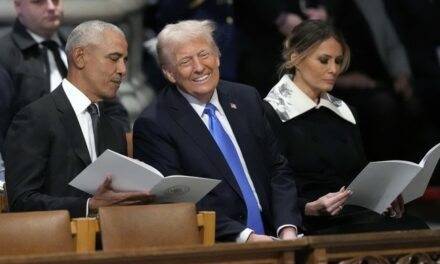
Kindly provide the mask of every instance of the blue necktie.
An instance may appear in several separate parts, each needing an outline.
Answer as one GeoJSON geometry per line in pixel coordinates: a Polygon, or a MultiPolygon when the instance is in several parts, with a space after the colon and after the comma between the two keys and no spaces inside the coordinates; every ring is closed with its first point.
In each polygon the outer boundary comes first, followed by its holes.
{"type": "Polygon", "coordinates": [[[212,135],[224,156],[238,183],[246,203],[248,216],[247,217],[247,226],[253,230],[257,234],[264,234],[264,230],[261,217],[256,198],[247,179],[236,150],[230,138],[215,115],[215,106],[208,102],[204,111],[209,117],[209,129],[212,135]]]}

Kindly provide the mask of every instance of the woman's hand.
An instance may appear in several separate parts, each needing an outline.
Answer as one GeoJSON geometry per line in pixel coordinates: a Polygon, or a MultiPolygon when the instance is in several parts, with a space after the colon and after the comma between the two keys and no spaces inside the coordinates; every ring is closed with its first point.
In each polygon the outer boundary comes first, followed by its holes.
{"type": "Polygon", "coordinates": [[[403,216],[404,210],[404,201],[402,196],[400,194],[391,204],[386,210],[383,214],[388,216],[392,218],[400,218],[403,216]]]}
{"type": "Polygon", "coordinates": [[[346,201],[352,194],[351,190],[346,189],[344,185],[338,192],[336,192],[327,194],[312,202],[307,203],[305,207],[305,215],[310,216],[328,215],[332,215],[332,216],[337,214],[341,211],[343,206],[346,201]]]}

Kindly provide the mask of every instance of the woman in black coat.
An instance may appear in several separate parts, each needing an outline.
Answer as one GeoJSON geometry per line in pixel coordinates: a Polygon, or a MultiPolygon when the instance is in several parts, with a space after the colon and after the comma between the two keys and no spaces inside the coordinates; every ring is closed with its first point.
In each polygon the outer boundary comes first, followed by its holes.
{"type": "Polygon", "coordinates": [[[332,90],[338,75],[349,67],[350,51],[342,36],[325,22],[314,20],[304,22],[295,28],[285,42],[283,54],[285,62],[280,69],[285,73],[281,79],[271,90],[265,99],[264,104],[268,119],[279,141],[279,145],[295,172],[300,207],[305,215],[304,222],[307,234],[324,234],[426,228],[424,223],[409,217],[403,217],[403,202],[401,198],[396,199],[383,215],[361,207],[345,205],[352,193],[346,188],[367,163],[357,122],[353,110],[345,102],[327,93],[332,90]]]}

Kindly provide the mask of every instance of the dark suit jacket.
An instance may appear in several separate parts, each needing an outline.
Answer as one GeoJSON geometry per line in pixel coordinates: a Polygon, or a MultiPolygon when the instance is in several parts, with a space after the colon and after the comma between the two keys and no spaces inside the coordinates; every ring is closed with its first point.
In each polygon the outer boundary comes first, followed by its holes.
{"type": "MultiPolygon", "coordinates": [[[[50,92],[50,73],[46,62],[47,58],[44,49],[40,48],[38,44],[34,40],[17,18],[14,24],[11,32],[0,38],[0,63],[9,74],[13,82],[14,88],[14,94],[12,104],[9,110],[9,115],[13,116],[21,109],[25,106],[50,92]]],[[[125,109],[117,99],[101,103],[100,108],[110,116],[128,131],[130,128],[127,111],[125,109]]],[[[65,40],[61,34],[59,34],[61,40],[64,44],[65,40]]]]}
{"type": "Polygon", "coordinates": [[[0,152],[4,151],[3,150],[3,145],[4,139],[6,132],[6,128],[10,122],[11,117],[9,111],[12,100],[13,89],[12,82],[10,78],[8,73],[7,73],[0,64],[0,152]]]}
{"type": "MultiPolygon", "coordinates": [[[[323,107],[311,109],[283,123],[273,107],[268,102],[263,102],[266,116],[278,140],[282,154],[287,158],[289,165],[293,168],[298,191],[300,209],[303,213],[306,203],[314,201],[330,192],[336,192],[343,186],[348,186],[351,182],[366,165],[367,161],[364,152],[362,140],[358,125],[346,121],[327,108],[323,107]]],[[[304,221],[304,226],[309,226],[310,222],[304,221]]]]}
{"type": "MultiPolygon", "coordinates": [[[[12,211],[50,210],[63,209],[68,209],[72,217],[84,216],[86,209],[86,201],[89,195],[68,185],[70,181],[86,167],[91,161],[81,129],[73,109],[61,85],[56,90],[22,109],[14,118],[7,135],[5,145],[4,156],[9,204],[12,211]]],[[[105,113],[101,113],[99,131],[100,145],[98,154],[108,148],[120,153],[126,154],[126,142],[123,130],[110,119],[105,113]]]]}
{"type": "MultiPolygon", "coordinates": [[[[145,111],[139,117],[134,126],[134,156],[139,159],[155,167],[165,175],[182,174],[223,180],[219,185],[198,203],[198,210],[213,210],[217,212],[216,237],[218,241],[233,241],[246,228],[247,210],[238,185],[227,163],[206,126],[185,98],[174,87],[165,89],[145,111]]],[[[262,207],[262,216],[267,233],[273,235],[278,227],[285,224],[301,225],[301,218],[296,205],[296,189],[292,174],[284,157],[279,154],[274,136],[264,117],[260,98],[256,90],[251,87],[239,84],[221,81],[217,89],[220,101],[242,152],[262,207]]]]}

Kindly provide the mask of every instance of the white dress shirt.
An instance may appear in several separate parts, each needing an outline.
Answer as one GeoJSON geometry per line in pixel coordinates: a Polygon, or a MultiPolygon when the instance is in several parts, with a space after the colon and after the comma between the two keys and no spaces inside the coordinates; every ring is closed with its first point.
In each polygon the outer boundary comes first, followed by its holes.
{"type": "Polygon", "coordinates": [[[69,101],[72,106],[77,118],[81,128],[89,153],[92,162],[97,159],[97,154],[95,144],[95,139],[93,129],[92,120],[90,115],[87,110],[87,108],[92,102],[82,92],[66,79],[62,80],[62,86],[66,94],[69,101]]]}

